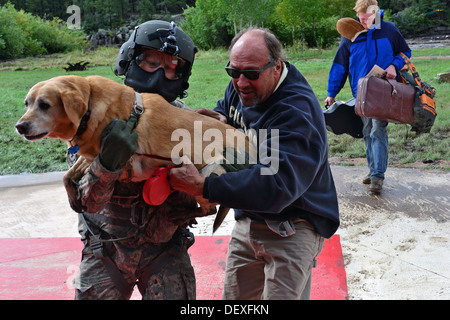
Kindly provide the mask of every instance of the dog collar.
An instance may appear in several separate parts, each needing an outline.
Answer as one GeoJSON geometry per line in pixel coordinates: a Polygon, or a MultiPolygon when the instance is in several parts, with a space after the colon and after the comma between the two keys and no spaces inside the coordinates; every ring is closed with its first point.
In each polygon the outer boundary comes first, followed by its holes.
{"type": "Polygon", "coordinates": [[[79,136],[83,134],[87,128],[87,125],[90,118],[90,114],[91,114],[90,108],[89,107],[87,111],[85,114],[82,118],[80,124],[76,133],[74,137],[79,136]]]}
{"type": "MultiPolygon", "coordinates": [[[[69,141],[70,145],[75,138],[76,137],[81,135],[86,131],[88,122],[90,118],[91,110],[90,112],[91,101],[91,97],[89,97],[88,106],[87,112],[85,113],[80,122],[80,124],[77,130],[77,131],[73,137],[73,138],[69,141]]],[[[74,145],[73,147],[72,144],[70,148],[68,148],[68,153],[73,155],[77,153],[80,149],[78,145],[74,145]]]]}

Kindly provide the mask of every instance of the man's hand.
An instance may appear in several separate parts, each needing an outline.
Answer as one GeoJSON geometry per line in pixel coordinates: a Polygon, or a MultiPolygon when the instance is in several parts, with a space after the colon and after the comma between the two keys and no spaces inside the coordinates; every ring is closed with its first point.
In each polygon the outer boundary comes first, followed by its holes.
{"type": "Polygon", "coordinates": [[[122,168],[127,162],[137,149],[137,144],[138,134],[133,130],[138,120],[136,116],[132,115],[127,122],[123,120],[114,120],[103,132],[99,158],[102,165],[107,169],[111,171],[116,171],[122,168]]]}
{"type": "Polygon", "coordinates": [[[203,108],[199,108],[194,111],[200,114],[202,114],[220,121],[220,122],[227,123],[227,118],[223,115],[221,113],[215,112],[215,111],[203,108]]]}
{"type": "Polygon", "coordinates": [[[197,169],[190,161],[185,155],[181,158],[183,165],[180,167],[172,168],[169,172],[168,176],[168,180],[170,185],[172,189],[180,191],[196,196],[203,196],[203,187],[205,179],[199,173],[197,169]]]}
{"type": "Polygon", "coordinates": [[[394,65],[390,65],[385,71],[386,71],[386,77],[389,79],[395,79],[397,76],[396,69],[394,65]]]}
{"type": "Polygon", "coordinates": [[[327,97],[325,101],[326,106],[330,106],[335,102],[335,98],[333,97],[327,97]]]}

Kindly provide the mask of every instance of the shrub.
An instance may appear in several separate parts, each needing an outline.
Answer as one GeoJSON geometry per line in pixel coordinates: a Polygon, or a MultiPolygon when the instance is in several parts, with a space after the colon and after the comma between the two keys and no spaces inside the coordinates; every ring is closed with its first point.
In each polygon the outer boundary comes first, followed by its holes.
{"type": "Polygon", "coordinates": [[[8,3],[0,8],[0,59],[10,59],[28,56],[33,56],[48,53],[66,52],[83,48],[85,45],[85,35],[82,31],[71,30],[66,26],[65,22],[60,19],[56,18],[52,20],[44,20],[31,14],[24,12],[23,10],[17,11],[12,4],[8,3]]]}
{"type": "Polygon", "coordinates": [[[16,20],[11,18],[11,7],[7,5],[4,7],[0,7],[0,59],[10,59],[19,56],[23,53],[25,46],[26,38],[16,20]]]}
{"type": "Polygon", "coordinates": [[[419,33],[425,30],[429,27],[430,23],[427,18],[425,13],[422,13],[418,7],[406,7],[403,11],[393,14],[391,19],[397,26],[402,33],[406,35],[414,35],[419,33]]]}

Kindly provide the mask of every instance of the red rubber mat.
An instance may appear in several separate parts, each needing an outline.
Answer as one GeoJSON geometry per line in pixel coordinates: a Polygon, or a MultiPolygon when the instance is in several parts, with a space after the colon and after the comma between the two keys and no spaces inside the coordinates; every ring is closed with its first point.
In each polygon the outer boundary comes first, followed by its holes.
{"type": "MultiPolygon", "coordinates": [[[[72,283],[78,269],[81,254],[82,244],[79,238],[28,238],[26,239],[0,239],[0,300],[72,300],[74,296],[74,290],[72,283]]],[[[229,236],[196,236],[196,244],[189,249],[197,280],[197,300],[216,300],[221,298],[226,257],[229,236]]],[[[316,300],[343,300],[348,298],[346,276],[339,235],[336,235],[326,241],[322,252],[318,258],[318,265],[313,270],[312,288],[311,299],[316,300]]],[[[141,299],[136,289],[132,299],[141,299]]]]}

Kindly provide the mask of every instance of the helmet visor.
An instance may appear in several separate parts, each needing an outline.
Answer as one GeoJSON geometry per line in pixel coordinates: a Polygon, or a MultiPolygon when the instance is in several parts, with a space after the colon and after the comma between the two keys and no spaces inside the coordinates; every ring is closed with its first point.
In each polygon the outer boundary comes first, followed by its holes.
{"type": "Polygon", "coordinates": [[[164,71],[166,78],[170,80],[179,80],[182,76],[184,67],[186,63],[184,59],[164,53],[161,51],[153,48],[143,47],[142,54],[138,56],[138,62],[140,67],[145,71],[150,72],[154,72],[159,69],[162,68],[164,71]]]}

